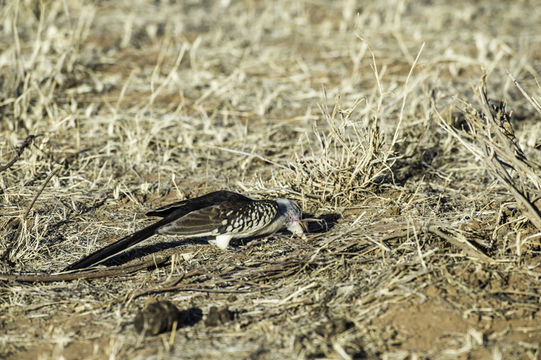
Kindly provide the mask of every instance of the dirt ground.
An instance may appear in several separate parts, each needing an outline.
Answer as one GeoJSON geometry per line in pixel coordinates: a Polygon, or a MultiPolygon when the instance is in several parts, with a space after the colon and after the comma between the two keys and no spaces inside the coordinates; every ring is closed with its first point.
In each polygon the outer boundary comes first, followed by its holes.
{"type": "Polygon", "coordinates": [[[285,1],[155,1],[0,0],[0,235],[0,358],[5,359],[418,359],[540,359],[541,348],[541,86],[541,16],[538,1],[285,1]],[[40,281],[22,281],[27,274],[54,275],[74,261],[155,221],[144,214],[162,205],[223,188],[261,198],[290,197],[302,207],[310,233],[305,240],[286,232],[235,242],[225,252],[202,240],[157,236],[111,260],[97,270],[106,276],[77,279],[42,277],[40,281]],[[154,335],[135,331],[136,315],[155,300],[171,301],[180,311],[173,330],[154,335]]]}

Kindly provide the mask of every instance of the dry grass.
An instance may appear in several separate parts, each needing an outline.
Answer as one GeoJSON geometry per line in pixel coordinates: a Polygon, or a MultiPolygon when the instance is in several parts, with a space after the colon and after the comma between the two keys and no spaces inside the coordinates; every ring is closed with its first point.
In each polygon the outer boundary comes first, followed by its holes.
{"type": "Polygon", "coordinates": [[[124,262],[145,255],[142,261],[109,268],[108,278],[30,283],[0,279],[0,358],[329,358],[444,359],[467,358],[540,358],[540,279],[541,89],[539,85],[541,30],[534,2],[412,2],[396,0],[367,2],[279,1],[164,2],[160,1],[107,2],[0,0],[0,234],[1,273],[54,272],[93,250],[146,225],[145,211],[179,199],[218,189],[236,190],[263,197],[286,196],[296,199],[312,219],[308,241],[282,234],[235,244],[229,252],[204,244],[159,236],[122,257],[124,262]],[[151,297],[171,301],[190,318],[166,334],[144,337],[133,329],[135,315],[151,297]]]}

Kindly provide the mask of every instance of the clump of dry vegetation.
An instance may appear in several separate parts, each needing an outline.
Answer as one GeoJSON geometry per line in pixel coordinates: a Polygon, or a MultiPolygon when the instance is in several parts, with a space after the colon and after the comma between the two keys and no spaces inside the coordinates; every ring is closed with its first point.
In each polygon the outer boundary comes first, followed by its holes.
{"type": "MultiPolygon", "coordinates": [[[[512,115],[504,102],[495,102],[488,99],[486,84],[485,77],[477,90],[477,94],[482,111],[477,110],[469,103],[463,113],[465,122],[459,124],[460,128],[453,127],[442,121],[443,127],[472,153],[477,159],[482,161],[486,168],[508,191],[513,197],[515,201],[513,205],[518,208],[521,214],[518,219],[514,220],[520,226],[511,230],[517,234],[516,241],[513,247],[517,256],[520,260],[523,253],[537,252],[541,247],[540,237],[541,233],[541,203],[539,198],[541,187],[541,167],[537,161],[528,159],[517,138],[511,121],[512,115]],[[524,222],[527,218],[530,226],[524,226],[524,222]]],[[[541,109],[534,98],[529,95],[513,80],[538,113],[541,114],[541,109]]],[[[495,228],[491,240],[496,241],[495,236],[498,231],[495,228]]],[[[509,204],[501,204],[502,209],[509,204]]],[[[505,244],[498,244],[500,247],[505,244]]]]}
{"type": "Polygon", "coordinates": [[[0,236],[0,358],[270,358],[397,359],[420,358],[537,358],[540,351],[540,188],[541,184],[539,54],[539,24],[534,3],[373,1],[179,2],[146,1],[110,2],[6,0],[0,5],[0,236]],[[130,250],[105,267],[80,275],[55,273],[69,263],[151,222],[143,213],[164,204],[218,189],[234,190],[261,197],[288,196],[298,201],[306,212],[311,232],[306,241],[283,233],[266,238],[235,242],[231,250],[222,251],[205,243],[159,236],[130,250]],[[136,332],[133,320],[154,300],[167,301],[172,311],[149,337],[136,332]]]}
{"type": "Polygon", "coordinates": [[[390,151],[384,148],[383,135],[380,131],[376,121],[368,122],[355,121],[351,117],[354,109],[340,109],[337,103],[331,111],[327,108],[322,109],[325,120],[323,130],[315,126],[312,132],[313,142],[308,139],[303,142],[309,150],[297,152],[292,173],[292,178],[288,180],[293,190],[319,200],[323,203],[338,205],[350,205],[361,199],[382,178],[390,173],[391,164],[386,162],[390,156],[383,151],[390,151]]]}

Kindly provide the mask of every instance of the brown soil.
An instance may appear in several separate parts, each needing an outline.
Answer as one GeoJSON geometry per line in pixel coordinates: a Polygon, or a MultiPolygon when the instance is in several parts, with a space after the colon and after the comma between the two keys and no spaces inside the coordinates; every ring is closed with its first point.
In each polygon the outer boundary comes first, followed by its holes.
{"type": "Polygon", "coordinates": [[[536,2],[354,1],[170,1],[90,2],[73,0],[29,1],[6,0],[0,6],[0,238],[0,359],[141,359],[145,358],[236,359],[429,359],[539,359],[541,351],[541,297],[539,196],[541,189],[540,100],[541,23],[536,2]],[[261,198],[293,198],[305,211],[310,233],[305,241],[285,232],[262,238],[236,241],[224,252],[202,241],[157,236],[105,264],[110,269],[147,255],[149,267],[90,280],[22,282],[8,279],[7,274],[57,272],[76,260],[154,221],[143,215],[154,207],[224,188],[261,198]],[[154,335],[137,333],[133,321],[151,300],[169,301],[179,309],[173,330],[154,335]],[[507,110],[494,105],[505,99],[507,110]]]}

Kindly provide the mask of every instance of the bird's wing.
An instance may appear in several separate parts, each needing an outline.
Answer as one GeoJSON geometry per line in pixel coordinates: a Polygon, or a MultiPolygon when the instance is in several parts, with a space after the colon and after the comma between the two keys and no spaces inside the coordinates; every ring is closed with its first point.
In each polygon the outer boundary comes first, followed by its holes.
{"type": "Polygon", "coordinates": [[[253,200],[243,195],[229,191],[224,190],[220,191],[217,191],[198,197],[180,201],[161,207],[146,214],[148,216],[153,216],[166,217],[174,213],[175,213],[175,217],[181,217],[191,212],[217,204],[224,202],[248,202],[253,200]]]}
{"type": "Polygon", "coordinates": [[[248,201],[236,202],[228,201],[193,211],[168,223],[159,229],[157,233],[164,234],[170,234],[186,236],[211,236],[223,234],[240,235],[246,236],[252,234],[256,234],[272,222],[278,212],[278,204],[274,201],[261,200],[257,201],[248,201]]]}

